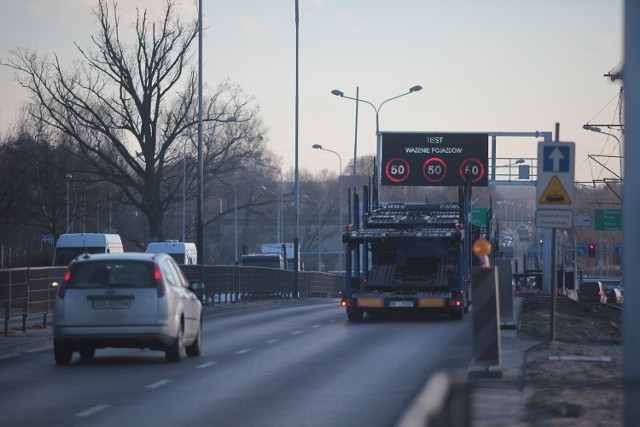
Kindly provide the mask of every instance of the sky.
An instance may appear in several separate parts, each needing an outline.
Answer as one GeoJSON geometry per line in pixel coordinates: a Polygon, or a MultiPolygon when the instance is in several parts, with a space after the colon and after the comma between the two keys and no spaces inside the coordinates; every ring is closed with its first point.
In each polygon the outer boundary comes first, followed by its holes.
{"type": "MultiPolygon", "coordinates": [[[[560,140],[576,142],[575,180],[584,181],[613,177],[588,155],[619,155],[617,139],[581,128],[585,123],[600,124],[618,123],[617,101],[621,86],[602,75],[621,67],[623,46],[623,0],[377,0],[299,0],[298,53],[298,150],[300,170],[337,172],[341,161],[344,168],[353,157],[356,136],[355,101],[331,95],[333,88],[343,91],[345,95],[369,101],[376,106],[418,84],[423,90],[385,103],[378,112],[380,131],[425,132],[553,132],[559,122],[560,140]],[[340,159],[333,153],[312,149],[315,143],[338,153],[340,159]]],[[[244,0],[222,1],[203,0],[203,83],[211,88],[228,78],[256,98],[269,131],[264,140],[280,159],[283,173],[290,173],[295,166],[296,33],[294,0],[244,0]]],[[[6,62],[10,49],[29,47],[49,56],[58,55],[66,69],[79,57],[74,43],[87,48],[98,27],[91,11],[97,0],[0,0],[0,62],[6,62]]],[[[7,133],[30,94],[19,86],[12,69],[0,65],[0,133],[7,133]]],[[[358,155],[375,154],[376,111],[368,104],[360,103],[357,125],[358,155]]],[[[537,138],[498,138],[496,156],[508,158],[537,158],[537,138]]],[[[152,17],[160,15],[164,2],[158,0],[119,0],[122,24],[133,23],[135,8],[148,9],[152,17]]],[[[184,17],[197,17],[196,0],[177,0],[184,17]]],[[[618,173],[619,160],[600,159],[618,173]]],[[[617,130],[602,129],[619,137],[617,130]]]]}

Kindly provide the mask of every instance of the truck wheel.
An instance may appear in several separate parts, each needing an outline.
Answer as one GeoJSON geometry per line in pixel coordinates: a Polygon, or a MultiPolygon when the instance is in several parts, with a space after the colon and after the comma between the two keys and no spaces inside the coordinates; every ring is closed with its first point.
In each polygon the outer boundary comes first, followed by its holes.
{"type": "Polygon", "coordinates": [[[363,318],[364,312],[361,310],[353,308],[347,308],[346,313],[347,311],[347,316],[349,321],[361,321],[363,318]]]}

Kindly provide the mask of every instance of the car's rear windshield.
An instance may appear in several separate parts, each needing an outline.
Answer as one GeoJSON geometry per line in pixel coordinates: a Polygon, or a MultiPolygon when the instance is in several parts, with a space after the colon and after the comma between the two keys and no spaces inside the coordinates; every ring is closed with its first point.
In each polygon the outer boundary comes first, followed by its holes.
{"type": "Polygon", "coordinates": [[[95,262],[85,262],[76,264],[72,270],[70,280],[67,284],[67,288],[138,288],[155,287],[154,274],[154,264],[150,262],[138,261],[97,261],[95,262]]]}

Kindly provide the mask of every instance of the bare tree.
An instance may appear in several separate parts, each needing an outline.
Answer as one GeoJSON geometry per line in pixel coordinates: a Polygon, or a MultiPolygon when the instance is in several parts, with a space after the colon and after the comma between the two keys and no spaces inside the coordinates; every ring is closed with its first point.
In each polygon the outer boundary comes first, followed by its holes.
{"type": "MultiPolygon", "coordinates": [[[[123,202],[132,206],[146,216],[149,230],[145,240],[164,240],[163,221],[166,210],[179,199],[184,184],[190,188],[196,176],[190,168],[188,177],[181,166],[185,156],[193,154],[193,144],[187,144],[197,123],[197,77],[194,67],[187,68],[192,58],[193,43],[198,33],[197,18],[185,26],[174,11],[175,0],[166,0],[163,15],[158,21],[149,21],[146,11],[138,11],[135,23],[135,43],[126,44],[122,37],[116,1],[99,0],[95,12],[100,32],[91,38],[95,50],[91,51],[76,45],[82,59],[69,71],[65,71],[56,56],[53,61],[38,56],[37,52],[21,49],[11,51],[13,57],[5,64],[19,72],[19,83],[30,91],[35,101],[30,113],[37,119],[61,131],[74,141],[78,149],[70,153],[79,155],[86,164],[95,181],[105,180],[116,186],[123,202]]],[[[224,81],[204,102],[203,120],[206,133],[204,154],[207,168],[214,172],[231,169],[245,156],[260,155],[263,149],[255,137],[264,133],[253,98],[244,94],[240,87],[224,81]],[[236,123],[221,125],[231,116],[237,119],[236,123]]]]}

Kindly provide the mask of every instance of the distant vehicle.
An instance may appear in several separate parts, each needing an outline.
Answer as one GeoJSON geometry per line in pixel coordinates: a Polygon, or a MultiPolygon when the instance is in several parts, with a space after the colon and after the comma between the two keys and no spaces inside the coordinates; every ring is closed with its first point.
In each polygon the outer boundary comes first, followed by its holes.
{"type": "Polygon", "coordinates": [[[606,296],[606,303],[611,304],[619,304],[623,302],[623,299],[621,291],[617,288],[611,287],[605,287],[604,292],[606,296]]]}
{"type": "Polygon", "coordinates": [[[145,252],[148,253],[167,253],[180,265],[193,265],[197,264],[197,249],[195,243],[183,242],[176,240],[167,240],[163,242],[155,242],[149,243],[145,252]]]}
{"type": "Polygon", "coordinates": [[[379,204],[362,216],[364,220],[360,228],[351,227],[343,235],[347,260],[359,247],[369,255],[368,271],[362,274],[352,267],[351,262],[346,262],[345,293],[341,300],[341,306],[345,307],[348,321],[361,321],[365,315],[372,317],[393,313],[418,313],[447,315],[455,319],[462,319],[470,304],[470,284],[468,280],[466,257],[471,252],[471,243],[465,239],[459,225],[459,220],[464,210],[463,205],[451,203],[439,205],[415,203],[392,202],[379,204]]]}
{"type": "Polygon", "coordinates": [[[605,293],[604,287],[602,283],[598,281],[580,281],[577,292],[578,300],[579,302],[600,303],[607,303],[607,297],[605,293]]]}
{"type": "Polygon", "coordinates": [[[85,253],[94,254],[102,253],[111,254],[124,253],[122,242],[120,236],[116,234],[82,233],[75,234],[62,234],[58,240],[54,251],[53,266],[66,266],[77,256],[85,253]]]}
{"type": "Polygon", "coordinates": [[[285,263],[282,255],[278,254],[273,254],[265,253],[263,254],[246,254],[242,255],[239,264],[240,266],[259,267],[264,267],[285,270],[285,263]]]}
{"type": "MultiPolygon", "coordinates": [[[[294,243],[263,243],[259,244],[260,252],[264,254],[278,254],[282,255],[286,263],[285,265],[285,269],[293,271],[295,270],[295,256],[294,243]]],[[[304,271],[304,266],[301,260],[299,249],[298,247],[298,271],[304,271]]]]}
{"type": "Polygon", "coordinates": [[[517,229],[517,233],[520,241],[526,241],[530,240],[530,232],[526,225],[521,223],[517,229]]]}
{"type": "Polygon", "coordinates": [[[96,349],[108,347],[125,348],[143,348],[164,351],[167,362],[180,362],[184,347],[188,356],[198,356],[201,352],[201,329],[202,305],[195,294],[190,290],[188,281],[175,261],[168,254],[124,253],[120,254],[88,254],[74,259],[67,268],[63,281],[57,288],[53,319],[54,358],[57,364],[70,364],[74,352],[79,352],[81,359],[90,359],[94,357],[96,349]]]}

